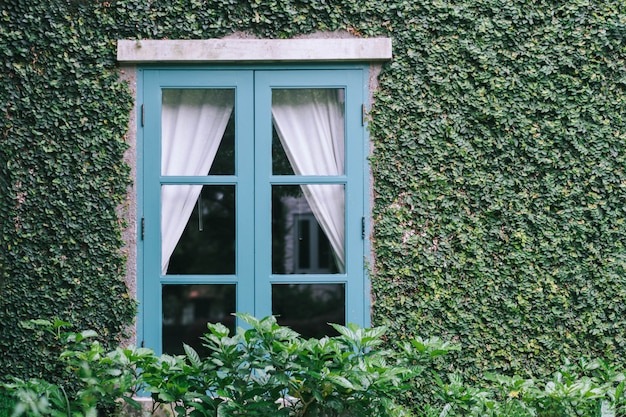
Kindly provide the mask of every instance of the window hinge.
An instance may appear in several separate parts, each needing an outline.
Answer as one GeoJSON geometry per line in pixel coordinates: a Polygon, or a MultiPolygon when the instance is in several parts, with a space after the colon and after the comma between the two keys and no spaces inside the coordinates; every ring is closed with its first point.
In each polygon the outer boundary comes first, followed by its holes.
{"type": "Polygon", "coordinates": [[[362,239],[365,239],[365,217],[362,217],[361,228],[362,235],[362,239]]]}
{"type": "Polygon", "coordinates": [[[143,128],[144,124],[145,116],[144,104],[142,104],[141,107],[141,117],[140,115],[141,121],[141,125],[143,128]]]}
{"type": "Polygon", "coordinates": [[[145,232],[145,219],[143,216],[141,219],[141,223],[140,228],[141,228],[140,232],[141,236],[141,240],[144,240],[145,232]]]}
{"type": "Polygon", "coordinates": [[[367,113],[365,104],[362,104],[361,110],[362,114],[361,121],[363,127],[365,125],[367,113]]]}

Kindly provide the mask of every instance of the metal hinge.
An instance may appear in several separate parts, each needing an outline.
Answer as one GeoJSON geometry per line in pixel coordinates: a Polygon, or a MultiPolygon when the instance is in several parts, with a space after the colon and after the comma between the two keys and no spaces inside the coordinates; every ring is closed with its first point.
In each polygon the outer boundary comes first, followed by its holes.
{"type": "Polygon", "coordinates": [[[143,128],[144,124],[145,116],[144,104],[142,104],[141,107],[141,125],[143,128]]]}
{"type": "Polygon", "coordinates": [[[361,231],[362,233],[362,239],[365,239],[365,217],[362,217],[361,231]]]}
{"type": "Polygon", "coordinates": [[[367,114],[366,105],[364,104],[363,103],[361,109],[362,115],[361,119],[362,126],[364,126],[366,121],[367,114]]]}
{"type": "Polygon", "coordinates": [[[141,219],[141,223],[140,228],[141,228],[140,232],[141,236],[141,240],[144,240],[145,232],[145,219],[143,216],[141,219]]]}

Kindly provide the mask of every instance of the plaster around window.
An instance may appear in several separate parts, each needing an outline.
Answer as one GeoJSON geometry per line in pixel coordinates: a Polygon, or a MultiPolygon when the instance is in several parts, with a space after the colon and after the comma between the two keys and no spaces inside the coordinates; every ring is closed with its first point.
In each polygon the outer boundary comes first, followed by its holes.
{"type": "Polygon", "coordinates": [[[304,62],[373,62],[391,60],[392,49],[390,38],[304,38],[300,39],[218,39],[196,40],[118,40],[117,58],[120,63],[150,63],[154,62],[181,63],[205,63],[304,62]]]}
{"type": "MultiPolygon", "coordinates": [[[[137,299],[137,237],[138,233],[137,212],[137,195],[135,186],[132,184],[128,187],[126,199],[118,208],[118,215],[123,219],[126,226],[122,233],[122,238],[125,244],[122,252],[126,259],[126,271],[125,280],[130,294],[133,299],[137,299]]],[[[132,179],[137,179],[137,148],[136,107],[134,107],[130,114],[128,130],[125,137],[128,148],[124,156],[124,161],[130,168],[130,174],[132,179]]],[[[121,66],[119,69],[120,80],[126,82],[132,95],[136,98],[137,90],[136,68],[133,66],[121,66]]],[[[136,329],[135,325],[131,325],[127,330],[128,338],[123,342],[126,344],[136,344],[136,329]]]]}

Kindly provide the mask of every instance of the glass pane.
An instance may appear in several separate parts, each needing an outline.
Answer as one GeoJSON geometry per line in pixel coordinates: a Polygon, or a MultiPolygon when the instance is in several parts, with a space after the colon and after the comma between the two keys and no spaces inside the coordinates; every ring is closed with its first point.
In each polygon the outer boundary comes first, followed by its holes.
{"type": "Polygon", "coordinates": [[[235,274],[235,185],[164,185],[162,189],[162,211],[163,215],[162,226],[162,255],[165,263],[169,257],[169,264],[165,265],[167,274],[235,274]]]}
{"type": "Polygon", "coordinates": [[[272,171],[274,175],[342,175],[344,171],[344,140],[345,136],[344,89],[323,89],[272,89],[273,142],[272,147],[272,171]]]}
{"type": "Polygon", "coordinates": [[[235,112],[233,111],[230,117],[216,155],[209,171],[209,175],[235,175],[235,112]]]}
{"type": "Polygon", "coordinates": [[[275,175],[295,175],[294,171],[285,152],[275,128],[273,125],[272,132],[272,173],[275,175]]]}
{"type": "Polygon", "coordinates": [[[234,105],[235,93],[234,89],[164,89],[162,93],[162,131],[161,135],[162,153],[162,166],[161,171],[163,175],[178,175],[201,176],[209,174],[234,174],[235,160],[235,152],[234,105]]]}
{"type": "Polygon", "coordinates": [[[329,336],[337,335],[336,331],[327,323],[345,325],[345,284],[272,284],[272,314],[277,315],[278,323],[291,328],[301,334],[305,338],[329,336]]]}
{"type": "Polygon", "coordinates": [[[272,190],[272,274],[335,274],[344,272],[344,186],[333,184],[309,184],[307,185],[273,185],[272,190]]]}
{"type": "Polygon", "coordinates": [[[162,289],[163,317],[162,325],[163,343],[163,353],[172,354],[184,354],[183,343],[190,345],[201,354],[206,354],[205,349],[202,345],[201,336],[208,332],[207,323],[215,323],[219,322],[230,328],[234,333],[235,319],[232,314],[236,312],[236,284],[216,284],[204,285],[164,285],[162,289]]]}

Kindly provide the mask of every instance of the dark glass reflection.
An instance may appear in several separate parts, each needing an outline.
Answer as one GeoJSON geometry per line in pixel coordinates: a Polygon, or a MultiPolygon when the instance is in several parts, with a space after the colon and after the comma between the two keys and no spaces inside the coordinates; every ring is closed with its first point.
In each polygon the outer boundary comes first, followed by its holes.
{"type": "Polygon", "coordinates": [[[221,323],[227,326],[234,333],[235,319],[232,314],[236,312],[236,286],[232,284],[214,284],[204,285],[164,285],[162,289],[163,316],[162,327],[163,341],[162,345],[163,353],[172,354],[184,354],[183,343],[191,346],[199,353],[204,356],[208,353],[202,345],[201,336],[208,332],[207,323],[221,323]]]}
{"type": "Polygon", "coordinates": [[[275,175],[293,175],[295,174],[290,162],[281,143],[277,132],[274,125],[272,127],[272,173],[275,175]]]}
{"type": "MultiPolygon", "coordinates": [[[[235,274],[235,186],[229,185],[205,185],[184,230],[170,259],[167,274],[235,274]]],[[[175,185],[169,185],[163,187],[178,187],[175,185]]]]}
{"type": "Polygon", "coordinates": [[[329,240],[316,219],[299,185],[280,185],[272,187],[272,274],[333,274],[341,272],[336,260],[329,240]]]}
{"type": "Polygon", "coordinates": [[[235,175],[235,113],[233,110],[216,155],[209,172],[209,175],[235,175]]]}
{"type": "Polygon", "coordinates": [[[272,284],[272,314],[277,315],[278,323],[291,328],[301,334],[305,338],[329,336],[333,336],[338,333],[327,323],[345,325],[345,289],[344,284],[272,284]]]}

